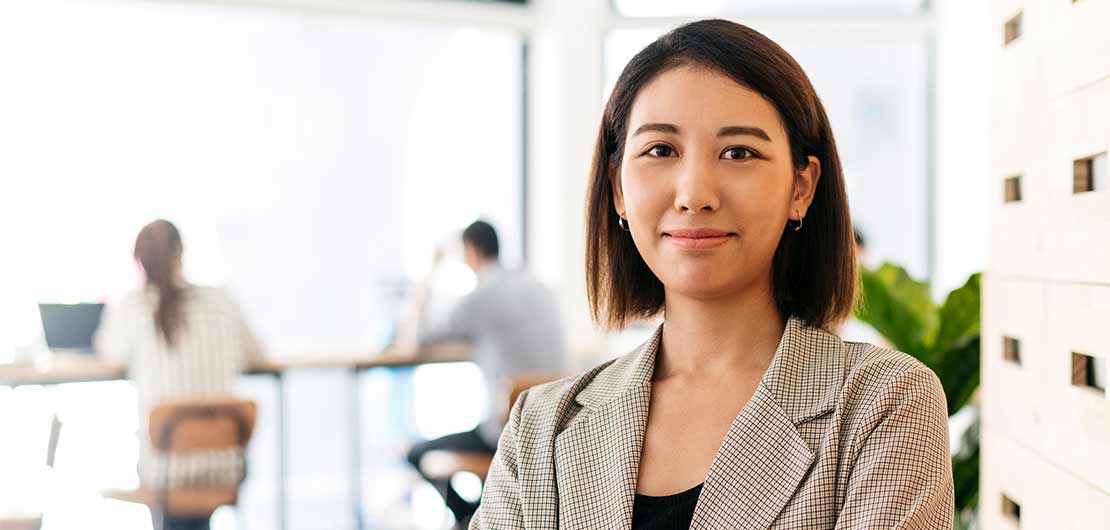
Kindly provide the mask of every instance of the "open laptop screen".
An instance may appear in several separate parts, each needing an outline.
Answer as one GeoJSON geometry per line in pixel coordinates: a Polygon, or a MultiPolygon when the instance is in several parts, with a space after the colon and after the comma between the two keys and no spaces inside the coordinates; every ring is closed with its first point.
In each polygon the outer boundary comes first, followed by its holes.
{"type": "Polygon", "coordinates": [[[93,352],[93,337],[99,325],[104,306],[100,303],[63,304],[47,303],[39,303],[39,309],[42,320],[47,346],[53,350],[75,350],[87,352],[93,352]]]}

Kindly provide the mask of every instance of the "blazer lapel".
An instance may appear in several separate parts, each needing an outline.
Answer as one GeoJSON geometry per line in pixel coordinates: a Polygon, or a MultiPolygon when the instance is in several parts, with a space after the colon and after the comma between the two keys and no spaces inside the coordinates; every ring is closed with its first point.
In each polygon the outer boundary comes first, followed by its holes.
{"type": "MultiPolygon", "coordinates": [[[[790,317],[772,361],[749,402],[731,424],[707,476],[696,507],[691,530],[728,529],[762,530],[770,527],[809,472],[816,456],[796,427],[833,410],[843,376],[841,364],[841,339],[824,331],[806,326],[800,319],[790,317]]],[[[630,529],[641,452],[649,411],[652,378],[663,326],[633,355],[616,360],[574,398],[583,408],[555,439],[555,466],[560,528],[575,529],[581,528],[630,529]]]]}
{"type": "Polygon", "coordinates": [[[814,456],[793,425],[761,385],[728,431],[704,484],[696,507],[691,529],[731,529],[760,530],[767,529],[789,500],[813,463],[814,456]]]}
{"type": "Polygon", "coordinates": [[[661,331],[661,326],[628,362],[602,374],[575,399],[585,408],[555,440],[556,476],[559,492],[559,527],[571,529],[585,528],[630,529],[637,474],[650,403],[651,382],[661,331]]]}
{"type": "Polygon", "coordinates": [[[839,352],[834,350],[840,343],[839,339],[821,330],[808,327],[792,316],[788,321],[781,341],[773,359],[752,397],[732,423],[714,460],[700,494],[691,526],[691,530],[726,529],[762,530],[769,528],[807,475],[815,459],[814,453],[800,434],[796,426],[825,414],[834,408],[838,385],[834,383],[841,377],[839,352]]]}

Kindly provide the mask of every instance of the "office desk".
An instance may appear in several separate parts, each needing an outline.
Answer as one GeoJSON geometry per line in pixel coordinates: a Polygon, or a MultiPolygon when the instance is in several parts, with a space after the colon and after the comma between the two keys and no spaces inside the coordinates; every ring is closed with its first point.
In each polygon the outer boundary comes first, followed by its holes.
{"type": "MultiPolygon", "coordinates": [[[[470,347],[464,343],[450,343],[410,353],[401,352],[389,348],[365,355],[354,354],[333,356],[302,356],[295,358],[275,358],[251,365],[244,373],[252,375],[269,375],[280,376],[283,372],[299,369],[349,369],[360,371],[376,368],[396,368],[448,362],[470,361],[470,347]]],[[[126,368],[122,365],[110,362],[92,355],[57,354],[41,360],[10,363],[0,363],[0,386],[48,385],[79,382],[111,381],[126,379],[126,368]]]]}
{"type": "MultiPolygon", "coordinates": [[[[378,368],[399,368],[441,363],[470,361],[470,346],[464,343],[450,343],[427,348],[416,352],[402,352],[388,348],[375,353],[361,354],[303,356],[288,358],[267,359],[248,368],[245,373],[249,375],[268,375],[277,378],[279,450],[279,528],[286,529],[287,493],[287,432],[284,373],[300,369],[348,369],[352,377],[354,434],[352,442],[355,474],[352,489],[356,502],[357,527],[361,528],[361,412],[359,400],[359,375],[362,371],[378,368]]],[[[0,364],[0,386],[51,385],[69,383],[121,380],[126,378],[126,367],[91,355],[56,354],[41,360],[0,364]]]]}
{"type": "Polygon", "coordinates": [[[48,385],[78,382],[110,381],[124,379],[126,374],[125,367],[119,364],[111,363],[90,355],[64,355],[60,354],[40,360],[0,364],[0,386],[48,385]]]}

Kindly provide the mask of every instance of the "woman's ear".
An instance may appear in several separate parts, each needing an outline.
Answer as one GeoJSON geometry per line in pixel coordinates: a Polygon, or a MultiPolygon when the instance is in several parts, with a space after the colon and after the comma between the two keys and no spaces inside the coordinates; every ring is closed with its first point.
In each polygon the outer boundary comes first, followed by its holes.
{"type": "Polygon", "coordinates": [[[807,165],[795,174],[794,190],[789,213],[788,214],[792,220],[798,221],[793,217],[797,215],[805,216],[814,198],[816,188],[821,176],[821,164],[819,159],[813,156],[809,156],[807,165]]]}
{"type": "Polygon", "coordinates": [[[623,196],[623,189],[620,177],[620,169],[610,166],[609,177],[613,193],[613,201],[617,214],[624,217],[626,211],[625,208],[623,196]]]}

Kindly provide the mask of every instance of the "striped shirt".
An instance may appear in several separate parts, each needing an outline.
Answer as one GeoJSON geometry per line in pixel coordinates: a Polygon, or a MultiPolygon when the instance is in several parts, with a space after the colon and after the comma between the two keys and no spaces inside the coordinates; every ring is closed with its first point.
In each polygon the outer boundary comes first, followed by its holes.
{"type": "MultiPolygon", "coordinates": [[[[163,456],[152,449],[148,431],[148,420],[152,406],[167,400],[218,398],[230,396],[243,369],[260,358],[260,345],[246,323],[240,308],[226,291],[215,288],[186,285],[182,301],[183,323],[179,329],[174,346],[169,346],[155,328],[154,315],[158,301],[158,292],[152,288],[139,289],[128,293],[117,302],[107,308],[95,341],[98,354],[111,360],[124,363],[137,392],[140,424],[139,474],[143,484],[160,485],[165,462],[163,456]]],[[[179,487],[237,483],[241,468],[239,454],[235,451],[194,453],[172,458],[169,463],[169,485],[179,487]]]]}

